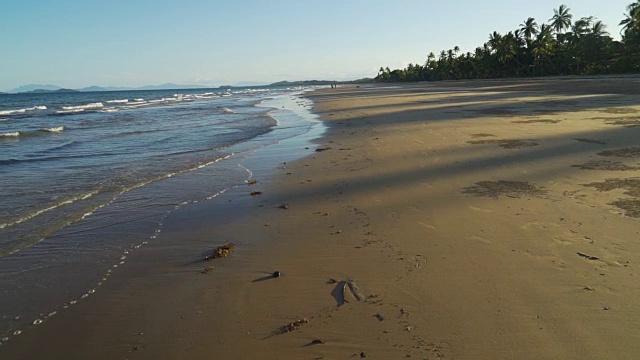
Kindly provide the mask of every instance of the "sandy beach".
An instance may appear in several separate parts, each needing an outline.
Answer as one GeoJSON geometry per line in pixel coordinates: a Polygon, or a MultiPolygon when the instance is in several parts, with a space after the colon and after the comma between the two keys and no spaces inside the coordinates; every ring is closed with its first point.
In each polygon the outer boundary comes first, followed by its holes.
{"type": "Polygon", "coordinates": [[[0,357],[8,359],[493,359],[635,359],[640,357],[640,268],[640,79],[620,77],[423,83],[398,86],[349,86],[318,90],[306,95],[328,129],[315,146],[301,145],[296,151],[309,154],[301,160],[285,163],[253,184],[239,187],[211,201],[194,204],[173,212],[159,238],[135,254],[94,296],[38,326],[33,326],[0,347],[0,357]],[[215,247],[230,242],[236,245],[229,257],[202,261],[215,247]]]}

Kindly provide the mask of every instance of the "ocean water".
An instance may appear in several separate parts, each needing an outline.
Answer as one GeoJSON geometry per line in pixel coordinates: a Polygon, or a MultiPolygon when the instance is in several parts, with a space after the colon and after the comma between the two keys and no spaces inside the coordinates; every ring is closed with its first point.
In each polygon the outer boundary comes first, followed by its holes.
{"type": "Polygon", "coordinates": [[[40,323],[89,296],[121,265],[126,262],[127,254],[152,241],[162,230],[163,221],[176,209],[200,201],[215,201],[216,196],[251,179],[253,170],[246,164],[253,154],[285,140],[308,134],[318,123],[306,109],[308,101],[296,96],[308,89],[276,87],[195,90],[96,92],[90,93],[0,94],[0,237],[0,344],[19,334],[27,326],[40,323]]]}

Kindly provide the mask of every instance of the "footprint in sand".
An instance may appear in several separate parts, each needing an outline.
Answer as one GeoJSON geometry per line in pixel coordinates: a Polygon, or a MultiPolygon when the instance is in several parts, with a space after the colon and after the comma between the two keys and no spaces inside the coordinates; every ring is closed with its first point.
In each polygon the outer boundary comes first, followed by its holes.
{"type": "Polygon", "coordinates": [[[492,210],[479,208],[474,206],[469,206],[469,209],[476,211],[488,213],[492,213],[494,211],[492,210]]]}
{"type": "Polygon", "coordinates": [[[424,227],[435,231],[436,230],[437,230],[435,226],[433,225],[427,224],[423,222],[419,222],[420,225],[424,227]]]}
{"type": "Polygon", "coordinates": [[[469,236],[468,239],[471,240],[477,241],[488,244],[491,244],[492,242],[491,240],[478,236],[469,236]]]}
{"type": "Polygon", "coordinates": [[[545,230],[560,227],[561,225],[553,223],[543,222],[533,221],[535,222],[526,223],[520,227],[524,230],[528,230],[532,229],[532,228],[545,230]]]}
{"type": "Polygon", "coordinates": [[[569,246],[574,244],[575,242],[571,240],[559,236],[555,236],[553,239],[556,244],[563,246],[569,246]]]}

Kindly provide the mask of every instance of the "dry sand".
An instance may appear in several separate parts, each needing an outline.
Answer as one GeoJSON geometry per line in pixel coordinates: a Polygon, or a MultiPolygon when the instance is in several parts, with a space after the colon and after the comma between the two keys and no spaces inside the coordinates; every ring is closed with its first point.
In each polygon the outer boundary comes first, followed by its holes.
{"type": "Polygon", "coordinates": [[[30,329],[0,349],[8,358],[121,359],[401,359],[640,359],[640,240],[640,83],[637,78],[599,79],[453,82],[396,86],[350,87],[317,91],[309,95],[329,129],[312,155],[277,170],[275,178],[240,188],[216,200],[173,213],[159,241],[137,254],[96,296],[40,326],[30,329]],[[200,261],[215,247],[229,241],[237,244],[229,258],[200,261]],[[204,274],[198,273],[208,265],[216,267],[204,274]],[[192,244],[184,249],[176,239],[192,244]]]}

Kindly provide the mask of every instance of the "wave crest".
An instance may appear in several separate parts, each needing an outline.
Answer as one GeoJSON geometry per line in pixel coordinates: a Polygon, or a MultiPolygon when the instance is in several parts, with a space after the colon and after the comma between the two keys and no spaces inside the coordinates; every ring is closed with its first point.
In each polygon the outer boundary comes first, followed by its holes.
{"type": "Polygon", "coordinates": [[[65,128],[62,126],[58,126],[60,127],[43,128],[42,131],[54,133],[58,133],[64,131],[65,128]]]}
{"type": "Polygon", "coordinates": [[[87,109],[92,109],[101,108],[105,105],[101,102],[97,102],[95,103],[91,103],[75,106],[63,106],[62,109],[64,110],[71,111],[80,110],[78,111],[83,111],[87,109]]]}
{"type": "Polygon", "coordinates": [[[20,136],[20,132],[8,132],[6,133],[0,133],[0,138],[7,138],[16,137],[20,136]]]}
{"type": "Polygon", "coordinates": [[[12,110],[0,110],[0,115],[11,115],[23,113],[30,111],[42,110],[46,110],[47,108],[46,106],[42,106],[38,105],[40,106],[34,106],[29,108],[25,108],[12,110]]]}

